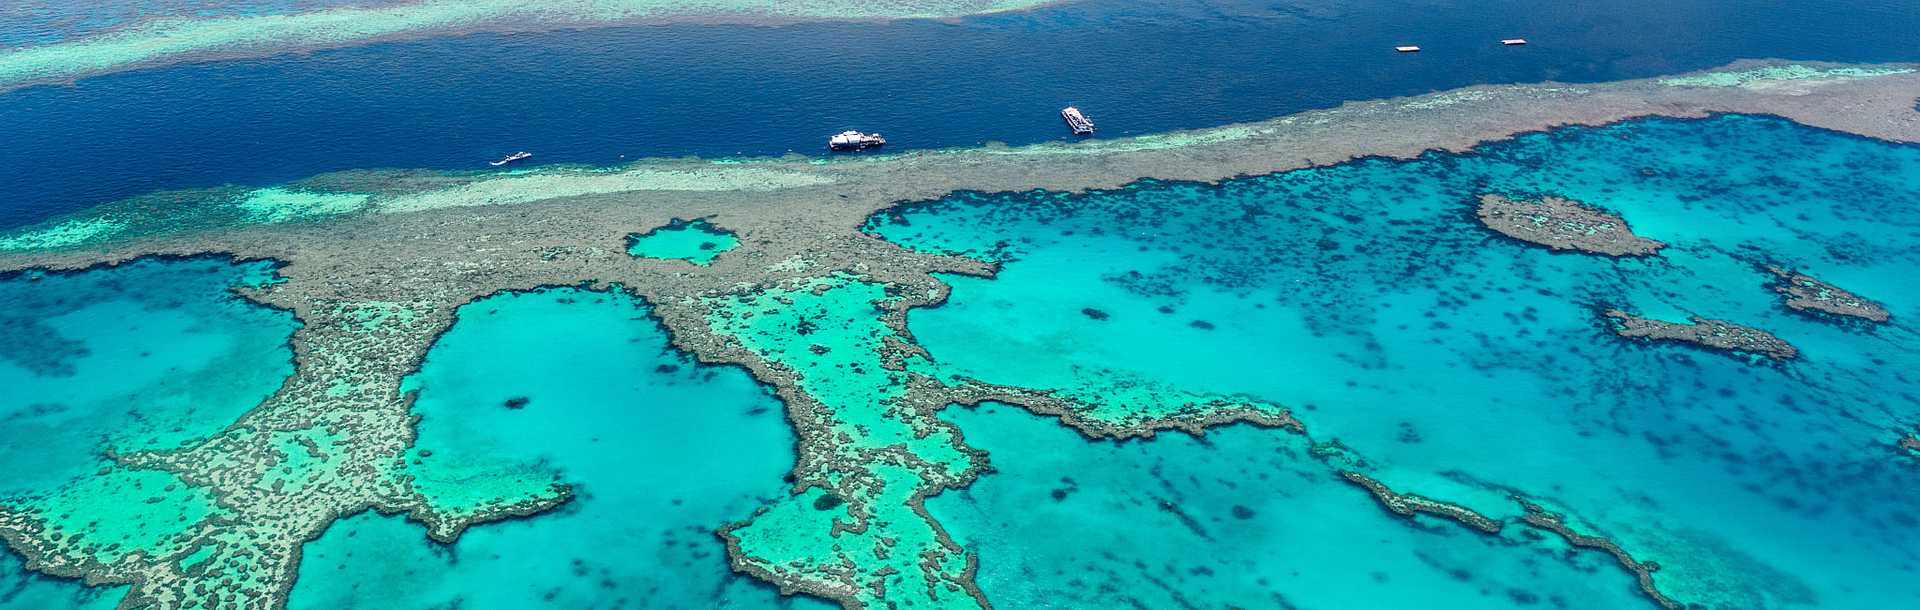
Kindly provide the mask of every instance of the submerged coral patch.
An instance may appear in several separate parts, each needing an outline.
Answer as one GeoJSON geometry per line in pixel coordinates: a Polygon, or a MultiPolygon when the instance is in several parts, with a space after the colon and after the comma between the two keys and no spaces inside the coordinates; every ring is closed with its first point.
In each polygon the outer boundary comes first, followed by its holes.
{"type": "Polygon", "coordinates": [[[1814,80],[1866,78],[1911,73],[1913,69],[1901,68],[1823,67],[1800,64],[1788,64],[1740,70],[1713,71],[1701,74],[1661,79],[1659,83],[1669,86],[1704,87],[1739,87],[1758,88],[1797,81],[1814,80]]]}
{"type": "Polygon", "coordinates": [[[113,236],[128,228],[126,223],[110,217],[94,217],[74,219],[42,228],[28,230],[5,237],[0,237],[0,250],[28,250],[65,248],[99,241],[113,236]]]}
{"type": "Polygon", "coordinates": [[[0,51],[0,91],[33,83],[74,79],[148,65],[169,63],[202,57],[263,56],[286,52],[362,44],[394,37],[408,37],[487,30],[500,31],[533,31],[625,23],[694,20],[754,23],[804,20],[951,17],[1018,9],[1045,4],[1046,0],[951,0],[943,2],[908,0],[811,0],[800,2],[764,3],[727,0],[559,0],[532,4],[510,0],[427,0],[416,2],[380,2],[291,13],[158,19],[76,39],[0,51]]]}
{"type": "Polygon", "coordinates": [[[271,187],[250,192],[235,204],[244,212],[247,222],[262,223],[276,223],[327,217],[354,212],[364,207],[371,197],[361,193],[338,193],[271,187]]]}

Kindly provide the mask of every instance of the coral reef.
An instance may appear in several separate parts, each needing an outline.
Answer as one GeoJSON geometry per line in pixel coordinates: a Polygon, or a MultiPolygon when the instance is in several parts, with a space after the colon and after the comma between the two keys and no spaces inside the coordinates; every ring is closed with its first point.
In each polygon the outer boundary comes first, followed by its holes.
{"type": "Polygon", "coordinates": [[[1664,243],[1635,235],[1621,218],[1616,215],[1583,203],[1559,197],[1545,197],[1536,202],[1514,200],[1497,195],[1482,195],[1477,212],[1478,217],[1489,229],[1516,240],[1546,246],[1555,250],[1570,250],[1617,257],[1653,255],[1665,247],[1664,243]]]}
{"type": "Polygon", "coordinates": [[[1766,270],[1778,279],[1772,286],[1773,290],[1781,295],[1785,306],[1796,311],[1817,313],[1854,318],[1876,323],[1886,323],[1890,318],[1889,312],[1881,305],[1800,272],[1787,270],[1776,266],[1767,266],[1766,270]]]}
{"type": "Polygon", "coordinates": [[[1603,315],[1613,323],[1615,334],[1622,337],[1655,341],[1679,342],[1719,351],[1760,355],[1777,361],[1790,360],[1798,356],[1798,349],[1766,331],[1719,320],[1690,317],[1690,323],[1676,323],[1644,318],[1616,309],[1608,309],[1603,315]]]}
{"type": "MultiPolygon", "coordinates": [[[[1694,117],[1723,112],[1761,113],[1886,140],[1920,142],[1912,108],[1913,74],[1803,80],[1796,89],[1675,87],[1641,80],[1584,87],[1485,87],[1418,98],[1361,102],[1256,124],[1084,144],[931,152],[840,161],[761,160],[725,165],[701,161],[647,161],[614,171],[544,170],[515,174],[346,173],[312,178],[261,198],[223,192],[174,197],[180,205],[118,204],[0,238],[0,269],[80,270],[161,255],[229,254],[239,260],[281,260],[280,280],[241,291],[245,298],[290,312],[304,325],[292,337],[296,371],[281,389],[226,429],[188,447],[118,453],[97,486],[55,490],[53,502],[75,506],[103,494],[148,494],[137,514],[97,519],[0,500],[0,535],[38,571],[130,587],[124,606],[164,608],[282,607],[304,544],[342,516],[371,510],[408,514],[440,541],[453,541],[475,523],[535,514],[570,500],[566,482],[531,478],[475,481],[472,497],[436,497],[417,486],[418,467],[437,457],[414,451],[413,394],[403,384],[464,303],[500,292],[558,285],[623,291],[650,302],[678,348],[705,362],[739,365],[777,393],[797,434],[796,462],[788,495],[720,531],[734,567],[791,591],[837,600],[845,606],[983,607],[987,603],[971,579],[982,558],[959,546],[923,507],[926,497],[966,486],[986,469],[986,461],[938,411],[991,399],[1048,414],[1090,437],[1130,438],[1240,421],[1300,431],[1295,411],[1251,398],[1200,393],[1122,376],[1080,379],[1071,387],[1011,387],[958,376],[920,348],[904,322],[910,310],[942,303],[950,288],[935,275],[992,276],[991,261],[909,250],[859,230],[878,211],[962,189],[1079,191],[1121,185],[1143,176],[1203,180],[1272,172],[1372,155],[1402,158],[1561,125],[1606,123],[1648,115],[1694,117]],[[705,265],[628,255],[625,237],[679,218],[700,218],[739,243],[705,265]],[[98,530],[156,524],[132,544],[94,545],[98,530]]],[[[1668,339],[1788,360],[1794,349],[1762,331],[1711,320],[1671,325],[1611,311],[1622,336],[1668,339]]],[[[1391,510],[1452,517],[1482,532],[1495,524],[1435,501],[1372,487],[1350,476],[1391,510]]],[[[1570,543],[1612,552],[1650,588],[1651,568],[1541,512],[1527,522],[1566,535],[1570,543]]]]}
{"type": "Polygon", "coordinates": [[[1546,510],[1533,503],[1521,500],[1525,513],[1521,518],[1526,524],[1559,534],[1569,545],[1579,548],[1596,549],[1607,553],[1615,558],[1623,568],[1633,574],[1642,593],[1667,610],[1678,610],[1684,606],[1664,595],[1654,584],[1653,576],[1661,567],[1655,562],[1637,560],[1615,542],[1603,537],[1580,533],[1567,525],[1563,516],[1546,510]]]}
{"type": "Polygon", "coordinates": [[[1348,481],[1367,490],[1385,509],[1402,516],[1411,517],[1417,514],[1426,514],[1453,520],[1488,534],[1498,534],[1504,527],[1504,523],[1464,507],[1412,494],[1397,493],[1370,477],[1357,472],[1345,471],[1340,474],[1348,481]]]}

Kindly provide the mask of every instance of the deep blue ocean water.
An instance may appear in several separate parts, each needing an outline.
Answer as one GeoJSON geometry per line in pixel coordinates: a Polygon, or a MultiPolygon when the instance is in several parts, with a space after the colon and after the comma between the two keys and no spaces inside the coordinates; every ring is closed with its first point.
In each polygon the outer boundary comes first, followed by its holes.
{"type": "Polygon", "coordinates": [[[1068,103],[1084,108],[1110,137],[1254,120],[1356,100],[1417,93],[1478,83],[1612,80],[1712,67],[1737,58],[1778,57],[1843,61],[1920,61],[1920,13],[1903,0],[1743,2],[1739,0],[1550,2],[1439,0],[1360,1],[1178,0],[1155,3],[1091,0],[1035,11],[959,20],[745,27],[632,27],[532,34],[483,34],[131,72],[0,94],[0,229],[155,190],[228,184],[269,185],[331,170],[377,167],[475,169],[516,149],[533,151],[536,162],[609,164],[644,156],[819,154],[826,135],[850,128],[885,133],[895,149],[1034,142],[1068,137],[1055,112],[1068,103]],[[1534,41],[1526,48],[1501,48],[1495,41],[1518,35],[1534,41]],[[1424,45],[1419,55],[1393,55],[1391,45],[1424,45]]]}

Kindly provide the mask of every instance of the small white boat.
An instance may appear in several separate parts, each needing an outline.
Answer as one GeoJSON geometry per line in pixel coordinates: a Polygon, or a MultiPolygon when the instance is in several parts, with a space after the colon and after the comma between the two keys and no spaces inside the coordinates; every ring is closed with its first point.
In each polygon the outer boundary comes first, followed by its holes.
{"type": "Polygon", "coordinates": [[[1501,44],[1507,46],[1519,46],[1526,45],[1527,41],[1525,39],[1515,38],[1513,39],[1505,39],[1501,40],[1501,44]]]}
{"type": "Polygon", "coordinates": [[[491,162],[488,164],[496,167],[506,165],[510,163],[532,157],[531,152],[521,151],[507,156],[497,161],[491,162]]]}
{"type": "Polygon", "coordinates": [[[1404,53],[1418,53],[1421,49],[1419,46],[1407,45],[1397,46],[1394,48],[1397,52],[1404,53]]]}
{"type": "Polygon", "coordinates": [[[1075,135],[1091,135],[1095,130],[1094,123],[1089,119],[1078,109],[1074,107],[1066,107],[1060,113],[1075,135]]]}
{"type": "Polygon", "coordinates": [[[829,137],[829,149],[834,150],[859,150],[886,145],[886,140],[878,133],[870,134],[851,130],[829,137]]]}

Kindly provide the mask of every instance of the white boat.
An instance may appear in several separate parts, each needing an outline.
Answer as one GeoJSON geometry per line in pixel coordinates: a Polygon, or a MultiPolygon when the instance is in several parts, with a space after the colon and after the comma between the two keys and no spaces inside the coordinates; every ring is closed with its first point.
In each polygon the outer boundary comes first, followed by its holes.
{"type": "Polygon", "coordinates": [[[531,152],[521,151],[507,156],[497,161],[490,162],[489,165],[498,167],[506,165],[510,163],[532,157],[531,152]]]}
{"type": "Polygon", "coordinates": [[[886,140],[878,133],[870,134],[850,130],[829,137],[829,149],[834,150],[859,150],[886,145],[886,140]]]}
{"type": "Polygon", "coordinates": [[[1091,135],[1095,130],[1094,123],[1089,119],[1078,109],[1074,107],[1066,107],[1060,113],[1075,135],[1091,135]]]}
{"type": "Polygon", "coordinates": [[[1501,44],[1508,46],[1517,46],[1526,45],[1527,41],[1525,39],[1515,38],[1513,39],[1505,39],[1501,40],[1501,44]]]}
{"type": "Polygon", "coordinates": [[[1418,53],[1421,49],[1419,46],[1407,45],[1397,46],[1396,45],[1395,50],[1401,53],[1418,53]]]}

